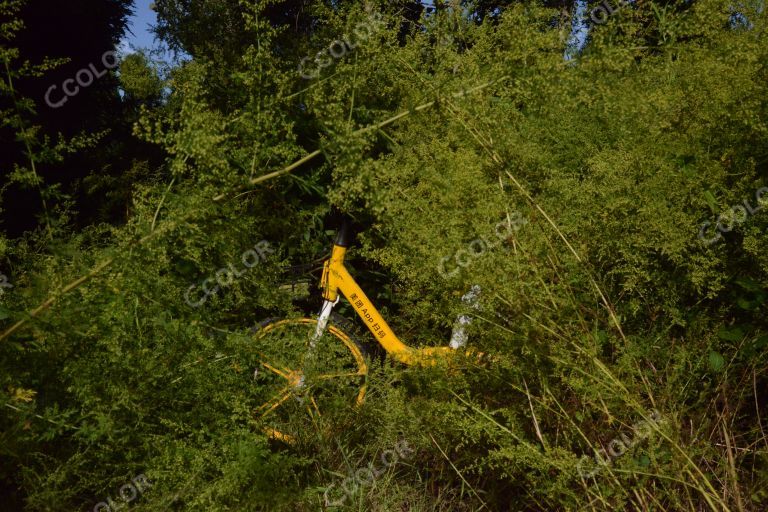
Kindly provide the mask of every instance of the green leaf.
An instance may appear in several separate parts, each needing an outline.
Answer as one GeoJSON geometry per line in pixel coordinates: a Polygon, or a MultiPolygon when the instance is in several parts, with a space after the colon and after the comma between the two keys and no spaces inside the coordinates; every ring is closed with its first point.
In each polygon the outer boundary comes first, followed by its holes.
{"type": "Polygon", "coordinates": [[[768,335],[764,335],[759,337],[753,342],[753,346],[758,350],[759,350],[767,346],[768,346],[768,335]]]}
{"type": "Polygon", "coordinates": [[[714,371],[718,372],[724,367],[725,363],[724,357],[720,353],[716,351],[710,351],[708,360],[710,368],[714,371]]]}
{"type": "Polygon", "coordinates": [[[737,305],[742,309],[747,311],[754,310],[759,304],[758,302],[749,300],[740,296],[736,301],[737,305]]]}
{"type": "Polygon", "coordinates": [[[738,277],[734,282],[739,286],[745,290],[752,292],[758,292],[762,290],[762,288],[759,283],[750,278],[746,277],[738,277]]]}
{"type": "Polygon", "coordinates": [[[743,329],[739,326],[732,328],[721,327],[718,333],[718,337],[723,340],[727,341],[738,342],[744,337],[744,333],[743,329]]]}
{"type": "Polygon", "coordinates": [[[768,335],[764,335],[754,339],[750,342],[746,344],[741,352],[743,353],[744,357],[750,359],[756,356],[764,350],[768,344],[768,335]]]}
{"type": "Polygon", "coordinates": [[[717,202],[713,194],[708,190],[706,190],[703,194],[706,202],[710,209],[713,213],[716,213],[717,209],[717,202]]]}

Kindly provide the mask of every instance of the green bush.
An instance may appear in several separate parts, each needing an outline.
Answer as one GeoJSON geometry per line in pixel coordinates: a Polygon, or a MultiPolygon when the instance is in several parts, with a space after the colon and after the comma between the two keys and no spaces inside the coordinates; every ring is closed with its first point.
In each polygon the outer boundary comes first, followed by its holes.
{"type": "Polygon", "coordinates": [[[135,186],[126,224],[72,227],[64,210],[50,212],[57,222],[0,246],[0,256],[12,265],[13,288],[3,293],[2,322],[24,324],[0,339],[1,484],[25,510],[91,509],[141,473],[153,484],[130,504],[136,510],[318,510],[330,495],[351,510],[762,510],[766,504],[765,397],[768,216],[758,210],[711,246],[699,239],[700,227],[766,187],[766,14],[742,5],[748,28],[733,22],[728,4],[709,2],[629,5],[590,30],[584,48],[566,60],[556,13],[533,3],[516,3],[483,20],[448,6],[415,22],[399,2],[384,8],[385,28],[307,81],[296,66],[367,17],[364,5],[326,6],[316,2],[291,26],[275,10],[282,2],[224,3],[215,10],[186,11],[180,2],[157,2],[165,35],[192,55],[161,82],[140,55],[124,62],[123,87],[143,104],[133,135],[164,150],[168,165],[135,186]],[[358,410],[342,405],[292,447],[267,438],[230,385],[220,360],[239,351],[250,327],[263,318],[301,314],[320,305],[316,290],[305,303],[292,300],[284,270],[326,257],[332,234],[327,220],[334,208],[352,217],[360,230],[348,262],[396,331],[411,345],[445,345],[458,314],[470,314],[470,345],[495,356],[492,365],[467,364],[463,372],[372,363],[367,401],[358,410]],[[194,308],[184,292],[232,264],[262,239],[275,249],[269,257],[194,308]],[[602,448],[611,461],[589,477],[580,468],[602,448]],[[413,451],[380,467],[382,454],[404,440],[413,451]],[[473,310],[459,299],[474,285],[480,285],[480,305],[473,310]],[[230,30],[219,40],[200,33],[200,25],[230,30]],[[285,167],[317,149],[320,153],[296,169],[285,167]],[[367,469],[380,474],[364,485],[356,476],[367,469]]]}

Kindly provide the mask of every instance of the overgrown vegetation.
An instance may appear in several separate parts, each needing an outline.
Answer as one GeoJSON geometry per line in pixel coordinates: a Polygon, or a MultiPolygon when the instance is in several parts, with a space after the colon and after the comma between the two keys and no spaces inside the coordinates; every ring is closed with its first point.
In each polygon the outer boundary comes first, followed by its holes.
{"type": "MultiPolygon", "coordinates": [[[[583,45],[566,48],[561,33],[575,6],[529,2],[438,2],[435,10],[415,2],[219,1],[157,1],[158,34],[186,57],[168,70],[143,53],[126,56],[92,96],[77,97],[98,111],[79,112],[75,101],[52,114],[39,91],[75,74],[30,48],[29,26],[49,1],[0,0],[0,135],[4,231],[0,239],[0,270],[12,287],[0,287],[0,494],[8,510],[91,510],[109,497],[119,506],[119,488],[141,473],[152,483],[126,510],[702,510],[759,511],[768,508],[768,440],[764,427],[768,401],[768,194],[756,201],[768,181],[768,50],[764,4],[714,1],[630,3],[590,29],[583,45]],[[319,260],[327,256],[339,211],[355,220],[357,239],[348,256],[350,267],[397,333],[413,346],[445,346],[458,313],[471,314],[469,345],[497,357],[493,364],[457,371],[410,368],[373,359],[366,403],[331,410],[293,446],[269,439],[246,408],[242,390],[233,389],[227,358],[239,354],[253,326],[263,318],[316,314],[319,260]],[[275,251],[195,308],[184,293],[231,264],[262,239],[275,251]],[[376,11],[385,22],[311,80],[299,76],[298,64],[371,20],[376,11]],[[344,479],[370,466],[381,470],[372,482],[343,492],[344,479]],[[703,222],[734,227],[711,245],[699,235],[703,222]],[[380,456],[404,441],[413,451],[384,466],[380,456]],[[470,309],[460,298],[475,284],[481,288],[480,308],[470,309]],[[747,200],[756,211],[737,223],[726,213],[747,200]],[[495,226],[514,217],[525,221],[499,239],[495,226]],[[296,282],[313,282],[309,297],[292,294],[296,282]],[[495,243],[480,253],[471,245],[480,237],[495,243]],[[30,202],[19,215],[19,193],[30,202]],[[327,507],[342,492],[344,505],[327,507]],[[611,463],[595,464],[598,450],[611,463]]],[[[106,52],[123,34],[128,2],[81,2],[112,6],[91,19],[106,52]]],[[[93,49],[72,56],[73,62],[92,62],[93,49]]],[[[342,302],[337,309],[351,320],[353,311],[342,302]]]]}

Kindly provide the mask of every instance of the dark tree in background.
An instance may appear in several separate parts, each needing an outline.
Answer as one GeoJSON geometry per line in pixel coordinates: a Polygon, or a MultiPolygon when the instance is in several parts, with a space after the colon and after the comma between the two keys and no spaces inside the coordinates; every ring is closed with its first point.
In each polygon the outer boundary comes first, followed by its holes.
{"type": "MultiPolygon", "coordinates": [[[[64,81],[76,78],[77,71],[93,67],[99,76],[107,69],[103,62],[113,63],[113,56],[104,54],[114,51],[125,34],[127,20],[132,12],[132,0],[75,0],[64,2],[53,0],[29,0],[21,3],[19,14],[24,26],[8,41],[1,41],[4,46],[18,49],[18,58],[7,64],[11,70],[20,68],[25,61],[37,66],[49,60],[62,60],[66,62],[35,76],[20,76],[13,81],[14,92],[0,96],[0,111],[21,115],[25,127],[39,126],[38,140],[49,137],[53,146],[59,141],[82,135],[93,137],[89,151],[66,151],[62,158],[49,159],[42,155],[34,156],[37,174],[45,185],[54,187],[59,198],[70,197],[76,200],[77,219],[81,225],[96,220],[118,220],[122,217],[126,194],[102,190],[96,185],[90,187],[90,195],[82,180],[90,176],[93,183],[105,183],[105,178],[121,176],[131,168],[134,158],[138,153],[153,154],[149,147],[139,145],[131,136],[130,110],[136,106],[122,100],[119,93],[117,72],[112,71],[95,78],[86,88],[70,82],[70,90],[80,87],[78,93],[66,99],[62,90],[64,81]],[[51,86],[57,86],[51,92],[48,103],[44,98],[51,86]],[[33,110],[20,108],[25,99],[33,110]],[[54,108],[47,104],[58,105],[65,97],[66,102],[54,108]],[[121,196],[124,200],[115,202],[116,196],[121,196]]],[[[12,183],[3,192],[2,228],[10,236],[16,236],[37,226],[43,209],[40,189],[12,183]]],[[[4,125],[0,130],[0,179],[6,185],[15,165],[27,166],[31,161],[24,144],[17,138],[18,130],[4,125]]],[[[52,209],[57,201],[52,197],[47,207],[52,209]]],[[[85,84],[90,79],[84,73],[80,78],[85,84]]],[[[8,75],[4,66],[1,73],[8,75]]]]}

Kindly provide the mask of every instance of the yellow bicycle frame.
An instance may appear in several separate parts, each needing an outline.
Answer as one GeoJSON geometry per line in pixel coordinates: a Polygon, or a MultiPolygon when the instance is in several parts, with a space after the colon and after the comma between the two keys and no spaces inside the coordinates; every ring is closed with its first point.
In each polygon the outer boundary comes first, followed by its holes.
{"type": "Polygon", "coordinates": [[[346,298],[378,342],[386,351],[390,355],[399,362],[410,365],[430,366],[436,364],[437,360],[446,356],[452,355],[455,351],[449,347],[430,347],[417,349],[408,346],[399,339],[345,267],[344,262],[346,247],[334,244],[332,251],[331,258],[325,262],[321,283],[324,300],[335,302],[338,298],[340,293],[346,298]]]}

